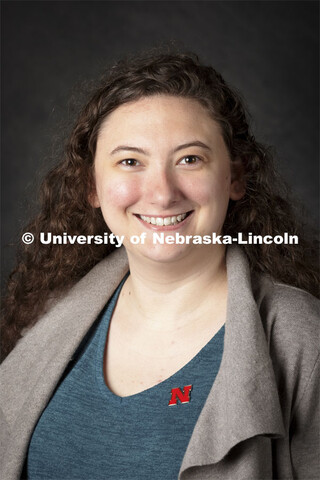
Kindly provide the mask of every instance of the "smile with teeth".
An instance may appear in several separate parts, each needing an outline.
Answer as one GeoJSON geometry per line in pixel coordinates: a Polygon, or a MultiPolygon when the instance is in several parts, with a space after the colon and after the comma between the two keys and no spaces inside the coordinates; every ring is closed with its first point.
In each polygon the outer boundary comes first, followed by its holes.
{"type": "Polygon", "coordinates": [[[159,226],[164,226],[175,225],[181,222],[186,218],[187,214],[188,213],[183,213],[175,216],[161,217],[155,217],[153,216],[151,217],[143,215],[138,215],[142,220],[150,224],[156,225],[159,226]]]}

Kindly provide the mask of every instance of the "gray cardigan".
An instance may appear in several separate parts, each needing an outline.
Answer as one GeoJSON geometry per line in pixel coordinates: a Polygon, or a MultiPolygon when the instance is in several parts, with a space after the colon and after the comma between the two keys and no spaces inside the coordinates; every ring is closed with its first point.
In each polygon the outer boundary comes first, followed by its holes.
{"type": "MultiPolygon", "coordinates": [[[[228,301],[224,351],[220,370],[194,429],[180,469],[179,480],[202,480],[319,479],[319,416],[318,382],[319,304],[314,297],[296,288],[276,283],[266,276],[251,276],[245,255],[239,247],[230,247],[227,253],[228,301]]],[[[41,318],[37,323],[20,341],[1,366],[1,405],[2,471],[0,475],[2,480],[19,480],[33,429],[78,345],[108,300],[128,269],[127,258],[124,250],[120,249],[99,263],[41,318]]]]}

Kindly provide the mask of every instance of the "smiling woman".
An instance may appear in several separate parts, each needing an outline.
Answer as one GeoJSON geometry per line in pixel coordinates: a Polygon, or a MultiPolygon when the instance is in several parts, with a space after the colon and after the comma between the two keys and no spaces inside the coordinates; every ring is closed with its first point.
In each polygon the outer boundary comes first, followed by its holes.
{"type": "Polygon", "coordinates": [[[25,229],[34,235],[35,242],[21,248],[18,265],[10,278],[4,306],[2,354],[7,357],[0,368],[4,389],[1,418],[4,441],[2,476],[5,480],[81,479],[85,480],[204,479],[318,479],[318,460],[318,317],[316,255],[311,242],[306,239],[282,190],[268,150],[252,136],[241,99],[212,67],[201,64],[196,56],[180,54],[158,54],[120,62],[113,67],[82,110],[67,145],[65,156],[46,178],[41,191],[42,211],[25,229]],[[123,245],[74,242],[41,243],[41,231],[63,238],[120,238],[123,245]],[[288,234],[297,235],[299,244],[248,242],[255,236],[267,238],[288,234]],[[249,239],[240,246],[205,240],[221,237],[249,239]],[[164,241],[154,242],[155,235],[164,241]]]}

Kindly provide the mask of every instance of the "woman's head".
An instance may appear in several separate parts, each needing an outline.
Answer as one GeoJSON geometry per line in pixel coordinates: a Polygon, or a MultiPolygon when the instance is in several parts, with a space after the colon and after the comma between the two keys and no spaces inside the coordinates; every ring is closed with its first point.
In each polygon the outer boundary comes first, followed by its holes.
{"type": "MultiPolygon", "coordinates": [[[[222,137],[229,153],[231,162],[241,164],[250,202],[243,201],[234,216],[235,204],[230,202],[224,233],[232,233],[240,230],[246,233],[247,229],[243,227],[240,220],[241,210],[245,210],[246,223],[259,213],[254,213],[255,202],[251,200],[258,190],[263,196],[263,185],[266,167],[266,150],[256,142],[250,132],[244,106],[239,95],[227,85],[222,76],[211,67],[201,64],[195,55],[176,54],[176,55],[161,54],[157,56],[145,56],[117,63],[103,79],[80,115],[67,146],[67,158],[71,160],[65,164],[67,176],[74,177],[75,181],[70,183],[70,197],[78,200],[86,211],[87,218],[92,218],[96,221],[98,215],[91,210],[87,200],[95,187],[94,170],[93,166],[99,134],[109,115],[121,105],[130,104],[143,98],[159,96],[170,96],[197,101],[220,128],[222,137]],[[79,182],[83,188],[78,188],[79,182]]],[[[272,172],[271,158],[269,158],[269,172],[272,172]]]]}

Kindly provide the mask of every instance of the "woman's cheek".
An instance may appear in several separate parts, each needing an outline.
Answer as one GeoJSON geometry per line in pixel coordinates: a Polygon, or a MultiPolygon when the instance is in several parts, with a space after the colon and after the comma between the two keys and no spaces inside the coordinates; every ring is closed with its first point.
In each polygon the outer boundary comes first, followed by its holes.
{"type": "Polygon", "coordinates": [[[137,183],[133,180],[114,180],[106,185],[104,192],[104,202],[108,208],[109,207],[126,209],[137,202],[139,197],[139,189],[137,183]]]}
{"type": "Polygon", "coordinates": [[[204,178],[194,180],[188,180],[184,182],[183,190],[186,197],[193,200],[197,204],[202,206],[207,204],[213,200],[216,195],[218,196],[221,192],[221,186],[217,183],[213,181],[207,181],[210,179],[204,178]]]}
{"type": "Polygon", "coordinates": [[[137,201],[139,194],[134,182],[125,178],[123,179],[108,178],[108,182],[104,182],[99,194],[102,213],[106,224],[111,231],[116,235],[129,235],[127,230],[128,226],[127,224],[128,218],[128,210],[133,213],[133,209],[131,208],[137,201]]]}

